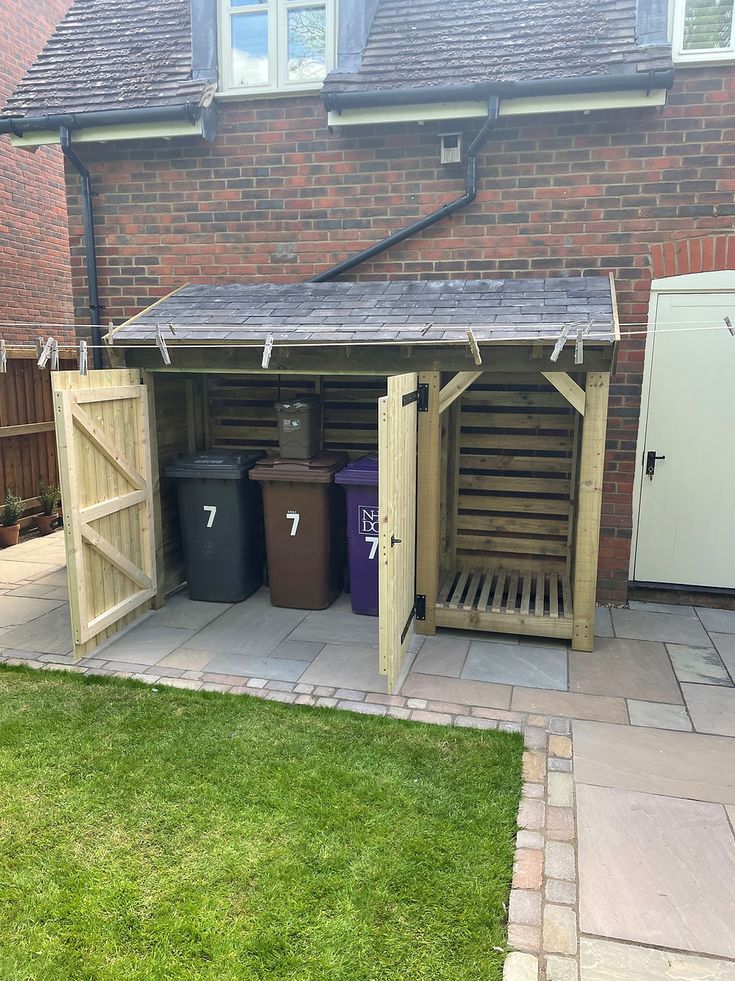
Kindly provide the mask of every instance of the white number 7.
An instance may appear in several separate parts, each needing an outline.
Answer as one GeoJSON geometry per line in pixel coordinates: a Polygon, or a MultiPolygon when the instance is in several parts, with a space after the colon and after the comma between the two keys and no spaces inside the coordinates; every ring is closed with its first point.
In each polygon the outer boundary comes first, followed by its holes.
{"type": "Polygon", "coordinates": [[[298,528],[300,519],[300,513],[292,511],[286,512],[286,518],[292,521],[292,525],[290,533],[290,537],[295,537],[297,533],[298,528]]]}
{"type": "Polygon", "coordinates": [[[206,512],[209,512],[209,514],[206,526],[207,528],[211,528],[214,522],[217,510],[217,506],[208,506],[204,505],[202,509],[206,512]]]}
{"type": "Polygon", "coordinates": [[[369,560],[375,559],[378,547],[379,542],[379,538],[376,536],[365,536],[365,541],[371,544],[371,547],[369,555],[369,560]]]}

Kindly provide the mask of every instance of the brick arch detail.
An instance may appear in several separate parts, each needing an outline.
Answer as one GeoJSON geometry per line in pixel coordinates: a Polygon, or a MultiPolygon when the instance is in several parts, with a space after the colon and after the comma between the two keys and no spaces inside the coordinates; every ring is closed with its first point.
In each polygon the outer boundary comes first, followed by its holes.
{"type": "Polygon", "coordinates": [[[702,272],[735,269],[735,234],[723,233],[711,236],[664,243],[653,246],[651,256],[652,274],[655,279],[702,272]]]}

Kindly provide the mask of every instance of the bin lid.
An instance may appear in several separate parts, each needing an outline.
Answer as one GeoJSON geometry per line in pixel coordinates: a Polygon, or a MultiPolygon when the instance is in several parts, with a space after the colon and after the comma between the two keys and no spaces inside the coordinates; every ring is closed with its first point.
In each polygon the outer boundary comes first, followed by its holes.
{"type": "Polygon", "coordinates": [[[275,456],[260,460],[250,473],[251,479],[268,482],[331,483],[336,472],[342,469],[347,461],[347,455],[342,452],[325,452],[309,459],[300,460],[275,456]]]}
{"type": "Polygon", "coordinates": [[[166,468],[166,475],[170,477],[191,478],[241,479],[254,466],[257,461],[265,455],[263,451],[247,452],[211,450],[192,454],[179,455],[173,463],[166,468]]]}
{"type": "Polygon", "coordinates": [[[310,409],[320,406],[321,400],[319,396],[309,395],[297,397],[288,401],[276,402],[275,409],[280,412],[304,412],[310,409]]]}
{"type": "Polygon", "coordinates": [[[373,454],[358,459],[350,463],[335,475],[335,482],[346,485],[378,486],[378,457],[373,454]]]}

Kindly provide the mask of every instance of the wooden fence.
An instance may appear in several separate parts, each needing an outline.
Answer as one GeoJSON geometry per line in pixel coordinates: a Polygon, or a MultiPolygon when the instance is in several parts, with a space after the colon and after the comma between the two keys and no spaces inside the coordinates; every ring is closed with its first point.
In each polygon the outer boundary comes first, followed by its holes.
{"type": "MultiPolygon", "coordinates": [[[[7,373],[0,375],[0,514],[8,490],[21,497],[29,511],[37,508],[40,481],[58,482],[58,468],[54,428],[54,416],[49,369],[40,370],[33,359],[9,357],[7,363],[7,373]]],[[[61,361],[60,368],[75,368],[75,362],[61,361]]]]}

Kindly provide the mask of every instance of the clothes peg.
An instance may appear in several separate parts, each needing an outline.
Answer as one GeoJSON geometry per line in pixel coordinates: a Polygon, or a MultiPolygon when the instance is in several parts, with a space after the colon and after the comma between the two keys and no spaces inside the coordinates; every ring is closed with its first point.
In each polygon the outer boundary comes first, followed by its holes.
{"type": "Polygon", "coordinates": [[[261,365],[262,369],[268,369],[271,357],[274,340],[273,334],[269,333],[266,338],[264,347],[261,365]]]}
{"type": "Polygon", "coordinates": [[[40,368],[45,368],[51,357],[53,347],[54,339],[50,336],[43,345],[36,365],[40,368]]]}
{"type": "Polygon", "coordinates": [[[468,340],[473,357],[476,365],[482,365],[482,358],[478,344],[474,334],[471,328],[467,328],[467,334],[468,340]]]}
{"type": "Polygon", "coordinates": [[[50,366],[51,370],[59,370],[59,347],[57,339],[51,339],[51,350],[50,354],[51,360],[50,366]]]}
{"type": "Polygon", "coordinates": [[[732,323],[729,317],[725,315],[724,320],[726,325],[731,335],[735,337],[735,328],[732,323]]]}
{"type": "Polygon", "coordinates": [[[583,350],[583,342],[584,330],[580,327],[577,331],[575,346],[574,363],[577,364],[583,364],[584,353],[583,350]]]}
{"type": "Polygon", "coordinates": [[[568,333],[571,329],[571,325],[567,325],[562,330],[557,340],[554,348],[550,356],[550,361],[557,362],[566,341],[568,333]]]}
{"type": "Polygon", "coordinates": [[[171,365],[171,360],[169,352],[159,323],[156,328],[156,344],[161,354],[164,364],[168,366],[171,365]]]}
{"type": "Polygon", "coordinates": [[[6,343],[4,339],[0,339],[0,373],[7,373],[7,356],[6,343]]]}
{"type": "Polygon", "coordinates": [[[86,340],[80,340],[79,347],[79,374],[85,377],[88,373],[88,346],[86,340]]]}

